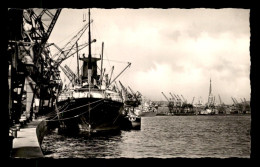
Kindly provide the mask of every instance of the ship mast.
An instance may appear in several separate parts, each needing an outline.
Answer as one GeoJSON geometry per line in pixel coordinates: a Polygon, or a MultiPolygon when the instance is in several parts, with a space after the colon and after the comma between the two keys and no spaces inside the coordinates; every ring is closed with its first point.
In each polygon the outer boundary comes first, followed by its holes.
{"type": "MultiPolygon", "coordinates": [[[[91,30],[90,23],[90,7],[89,10],[89,43],[90,41],[89,45],[89,49],[88,62],[88,78],[89,92],[90,95],[90,87],[92,84],[91,85],[92,74],[92,70],[91,55],[91,35],[90,28],[91,30]]],[[[90,116],[91,116],[90,109],[90,103],[88,100],[88,105],[89,121],[89,132],[91,131],[90,116]]]]}
{"type": "Polygon", "coordinates": [[[80,80],[79,67],[79,60],[78,47],[78,43],[76,42],[77,58],[77,84],[80,85],[82,84],[80,84],[80,80]]]}
{"type": "Polygon", "coordinates": [[[102,42],[102,50],[101,59],[101,63],[100,76],[101,86],[102,84],[102,80],[101,79],[103,75],[103,56],[104,46],[104,42],[102,42]]]}
{"type": "Polygon", "coordinates": [[[89,47],[88,62],[88,80],[89,88],[92,83],[91,81],[92,79],[92,70],[91,55],[91,35],[90,28],[91,30],[90,23],[90,8],[89,11],[89,47]]]}

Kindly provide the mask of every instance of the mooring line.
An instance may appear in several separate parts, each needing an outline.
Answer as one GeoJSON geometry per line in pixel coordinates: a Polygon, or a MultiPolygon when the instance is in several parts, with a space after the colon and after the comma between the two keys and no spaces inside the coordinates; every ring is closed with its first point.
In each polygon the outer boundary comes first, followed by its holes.
{"type": "MultiPolygon", "coordinates": [[[[50,122],[55,121],[61,121],[71,119],[76,118],[90,111],[87,111],[80,114],[76,115],[75,116],[66,118],[53,120],[45,120],[50,122]]],[[[89,110],[91,110],[95,108],[99,105],[103,103],[100,103],[98,104],[89,110]]]]}

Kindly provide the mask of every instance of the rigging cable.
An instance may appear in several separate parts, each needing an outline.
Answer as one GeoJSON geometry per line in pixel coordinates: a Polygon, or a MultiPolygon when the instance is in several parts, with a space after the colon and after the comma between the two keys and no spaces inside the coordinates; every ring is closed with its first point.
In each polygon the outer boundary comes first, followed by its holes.
{"type": "Polygon", "coordinates": [[[98,100],[94,102],[84,105],[83,105],[73,108],[70,109],[65,111],[60,112],[56,113],[59,114],[67,112],[80,108],[93,104],[101,101],[105,99],[101,99],[99,100],[98,100]]]}
{"type": "MultiPolygon", "coordinates": [[[[51,121],[49,122],[54,121],[61,121],[71,119],[76,118],[88,112],[89,112],[89,111],[87,111],[80,114],[76,115],[75,116],[66,118],[53,120],[45,120],[47,121],[51,121]]],[[[90,110],[91,112],[91,110],[95,108],[101,104],[104,102],[97,104],[97,105],[90,109],[90,110]]]]}

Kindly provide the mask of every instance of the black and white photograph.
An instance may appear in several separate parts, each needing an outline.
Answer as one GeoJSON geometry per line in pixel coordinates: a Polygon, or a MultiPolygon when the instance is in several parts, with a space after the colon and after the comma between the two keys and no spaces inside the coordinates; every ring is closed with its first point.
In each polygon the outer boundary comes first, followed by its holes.
{"type": "Polygon", "coordinates": [[[137,159],[150,158],[167,159],[182,158],[201,159],[205,158],[222,159],[236,158],[250,159],[251,151],[251,90],[250,71],[251,67],[250,48],[250,9],[242,8],[188,8],[140,8],[136,9],[126,8],[114,8],[110,9],[94,8],[8,8],[7,33],[8,38],[6,55],[8,63],[8,109],[6,116],[9,131],[8,146],[8,154],[11,160],[24,159],[88,159],[92,158],[113,159],[124,158],[137,159]]]}

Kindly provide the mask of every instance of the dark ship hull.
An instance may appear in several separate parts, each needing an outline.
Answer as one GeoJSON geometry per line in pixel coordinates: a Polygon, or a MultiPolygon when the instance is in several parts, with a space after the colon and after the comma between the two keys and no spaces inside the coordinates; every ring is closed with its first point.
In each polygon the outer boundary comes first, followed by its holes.
{"type": "Polygon", "coordinates": [[[128,118],[131,123],[131,125],[132,129],[139,130],[141,129],[141,117],[133,115],[129,115],[128,118]]]}
{"type": "Polygon", "coordinates": [[[122,112],[123,108],[123,103],[118,101],[114,101],[110,99],[98,98],[78,98],[74,99],[70,99],[63,101],[58,102],[57,105],[66,109],[62,113],[62,109],[60,110],[59,119],[61,120],[61,124],[64,129],[69,132],[96,132],[114,130],[119,129],[122,121],[123,116],[122,112]]]}

